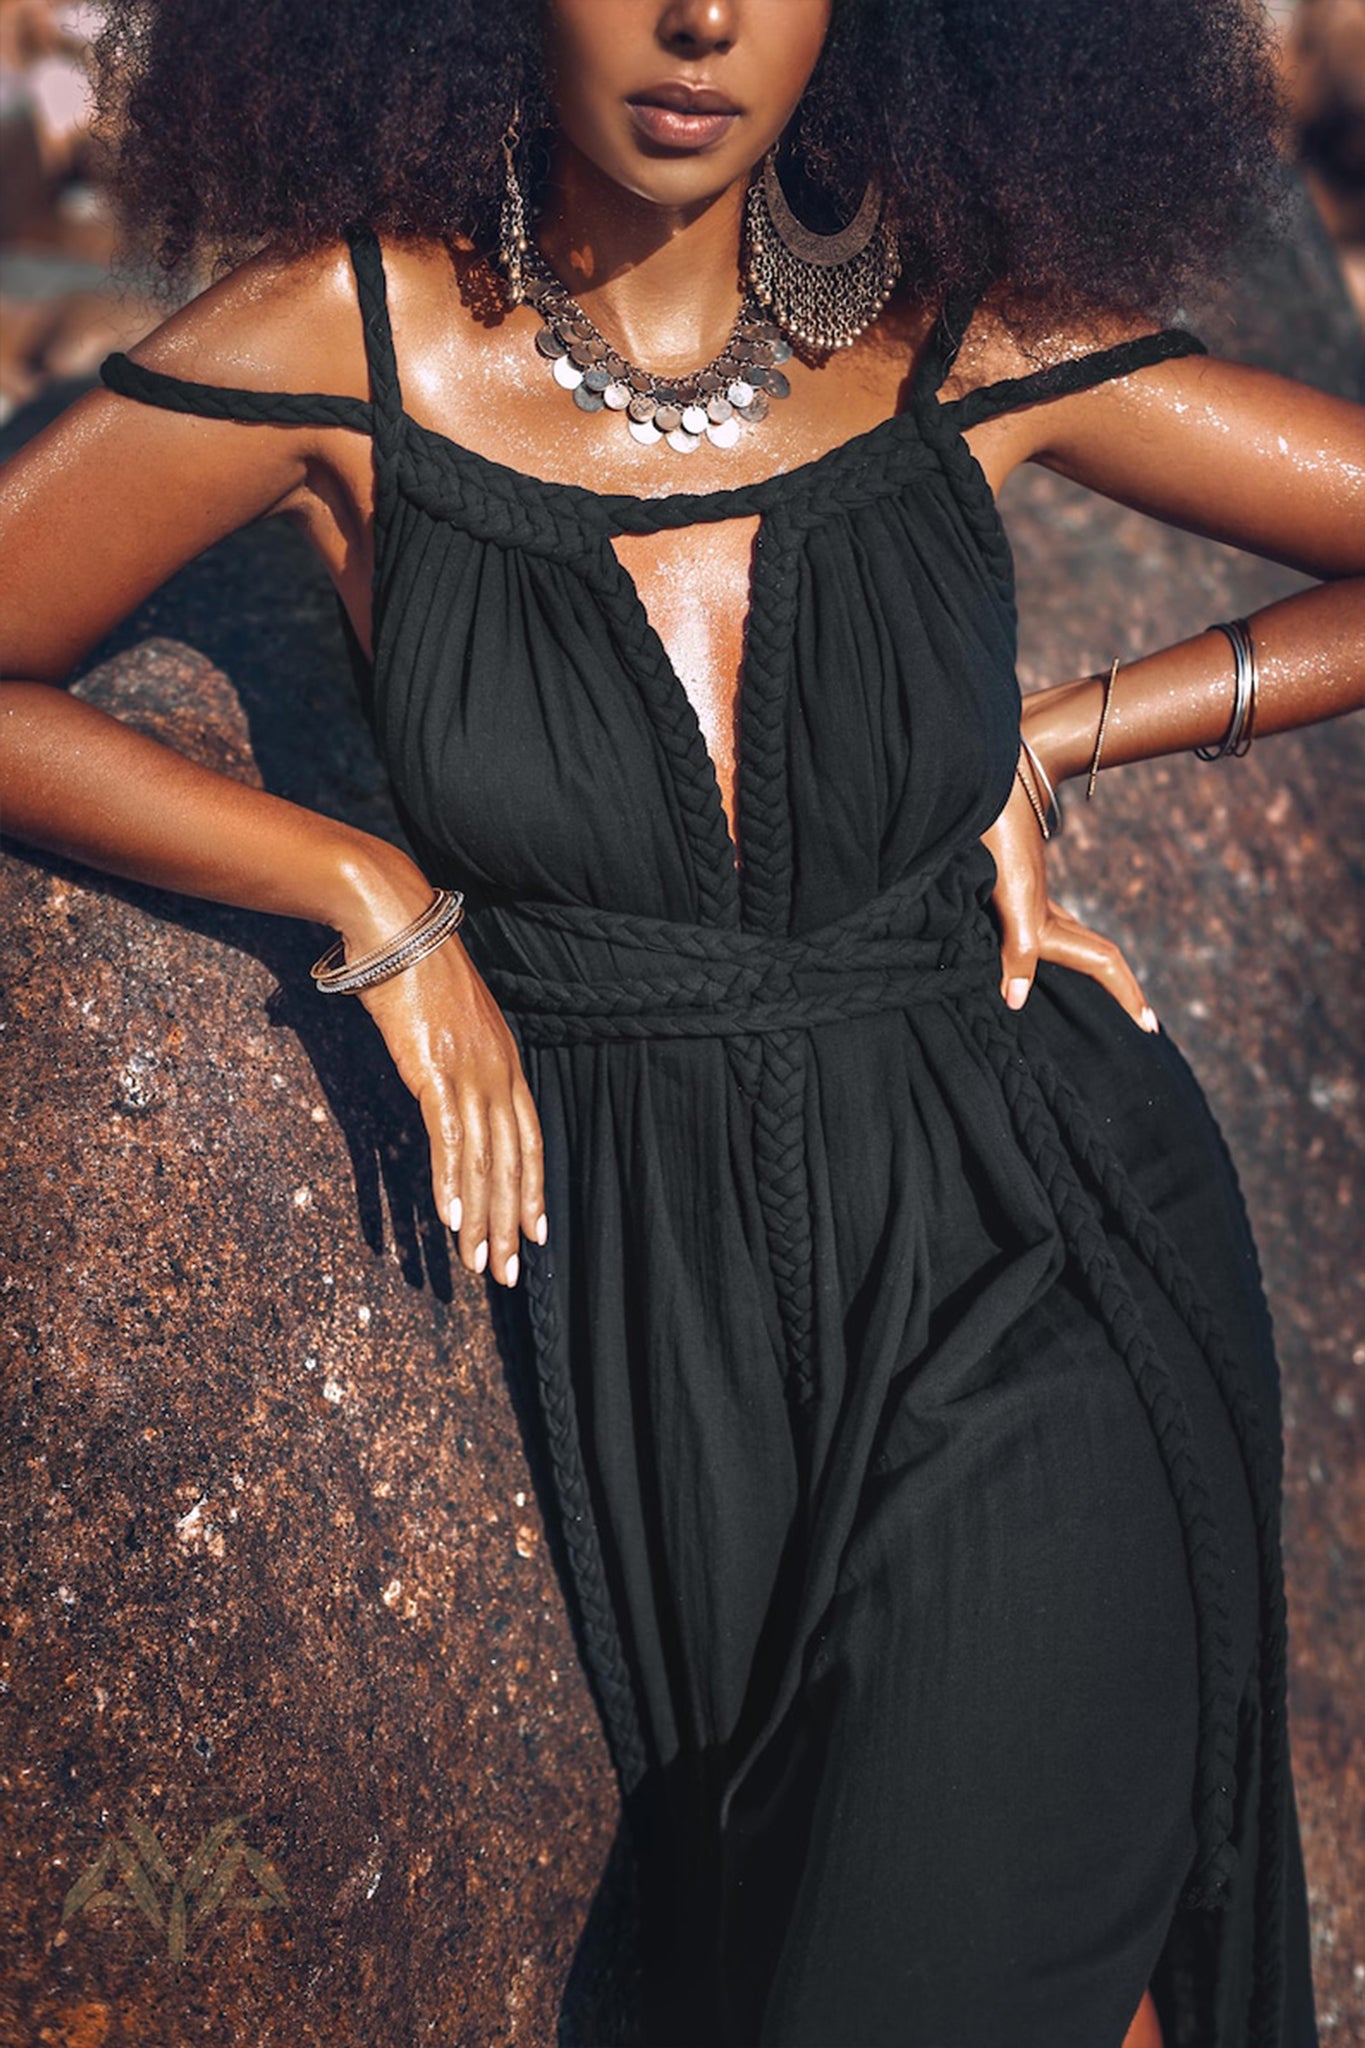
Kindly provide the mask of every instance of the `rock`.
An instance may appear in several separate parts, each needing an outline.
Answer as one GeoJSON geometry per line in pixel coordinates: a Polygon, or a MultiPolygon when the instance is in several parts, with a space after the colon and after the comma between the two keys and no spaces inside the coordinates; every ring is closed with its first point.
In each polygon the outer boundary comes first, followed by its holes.
{"type": "MultiPolygon", "coordinates": [[[[10,957],[2,1076],[10,1255],[0,1312],[4,1356],[3,1788],[10,1850],[3,1877],[8,1963],[0,2010],[24,2042],[126,2039],[178,2048],[192,2039],[345,2048],[552,2041],[566,1980],[616,1833],[615,1789],[537,1503],[533,1405],[526,1380],[498,1355],[481,1282],[462,1273],[432,1207],[422,1125],[360,1005],[319,1000],[307,971],[329,934],[122,884],[9,844],[2,864],[10,957]],[[232,2032],[203,2030],[230,2000],[232,2032]]],[[[77,686],[93,701],[223,770],[391,831],[378,775],[345,691],[329,597],[302,545],[279,526],[240,534],[169,585],[77,686]]],[[[604,2039],[601,1973],[587,1943],[568,2003],[568,2039],[604,2039]]]]}

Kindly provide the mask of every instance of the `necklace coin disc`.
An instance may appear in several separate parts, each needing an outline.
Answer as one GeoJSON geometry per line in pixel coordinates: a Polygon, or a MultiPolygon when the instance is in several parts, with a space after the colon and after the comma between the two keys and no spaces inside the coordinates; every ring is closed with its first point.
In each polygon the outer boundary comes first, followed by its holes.
{"type": "Polygon", "coordinates": [[[790,359],[792,346],[752,295],[745,298],[725,346],[711,362],[689,375],[658,377],[625,359],[602,334],[532,246],[524,253],[525,297],[542,319],[533,344],[559,386],[571,395],[580,412],[607,411],[623,415],[632,439],[646,447],[665,441],[677,454],[693,453],[704,439],[722,450],[736,445],[742,425],[757,425],[767,416],[770,400],[790,396],[790,381],[776,366],[790,359]]]}

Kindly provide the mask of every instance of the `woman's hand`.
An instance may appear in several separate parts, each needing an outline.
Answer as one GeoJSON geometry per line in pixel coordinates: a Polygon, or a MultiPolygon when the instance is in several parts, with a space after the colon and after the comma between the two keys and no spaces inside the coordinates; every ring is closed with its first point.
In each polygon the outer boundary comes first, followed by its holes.
{"type": "Polygon", "coordinates": [[[461,1261],[476,1274],[488,1268],[503,1285],[514,1285],[519,1274],[519,1233],[546,1242],[542,1141],[538,1117],[510,1028],[455,934],[419,962],[359,995],[381,1032],[403,1082],[419,1103],[430,1143],[434,1196],[441,1217],[458,1236],[461,1261]]]}
{"type": "Polygon", "coordinates": [[[1154,1032],[1158,1022],[1119,947],[1077,920],[1048,896],[1044,843],[1039,824],[1018,776],[1006,806],[983,840],[996,863],[998,879],[991,901],[1001,933],[1002,995],[1010,1008],[1018,1010],[1027,1000],[1040,959],[1067,966],[1099,980],[1142,1028],[1154,1032]]]}

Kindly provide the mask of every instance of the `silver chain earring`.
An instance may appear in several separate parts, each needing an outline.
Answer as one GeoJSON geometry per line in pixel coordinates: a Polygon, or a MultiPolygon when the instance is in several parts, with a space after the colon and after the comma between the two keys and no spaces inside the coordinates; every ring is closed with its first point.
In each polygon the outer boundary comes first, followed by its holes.
{"type": "Polygon", "coordinates": [[[751,181],[746,198],[747,278],[752,290],[789,337],[821,352],[849,346],[884,307],[900,274],[901,260],[896,237],[885,217],[882,187],[877,179],[870,180],[854,218],[843,228],[832,234],[816,233],[797,219],[780,184],[774,144],[751,181]]]}
{"type": "Polygon", "coordinates": [[[514,306],[526,298],[527,280],[525,259],[529,245],[526,202],[517,167],[516,150],[520,137],[521,106],[519,102],[501,139],[504,171],[504,191],[500,210],[499,253],[509,301],[514,306]]]}

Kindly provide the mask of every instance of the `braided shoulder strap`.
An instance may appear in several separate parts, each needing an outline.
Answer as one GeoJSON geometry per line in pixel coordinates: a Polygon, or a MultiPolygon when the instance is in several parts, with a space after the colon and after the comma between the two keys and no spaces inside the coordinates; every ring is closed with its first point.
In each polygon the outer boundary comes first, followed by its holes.
{"type": "Polygon", "coordinates": [[[369,434],[372,427],[370,402],[332,394],[259,391],[182,379],[135,362],[121,350],[105,357],[98,368],[103,385],[124,396],[171,411],[245,423],[309,424],[336,425],[369,434]]]}
{"type": "Polygon", "coordinates": [[[987,418],[1030,404],[1061,396],[1128,375],[1138,369],[1180,356],[1208,353],[1205,345],[1197,336],[1181,328],[1166,328],[1047,366],[1029,374],[1000,380],[977,388],[943,406],[960,432],[987,418]]]}
{"type": "Polygon", "coordinates": [[[374,414],[376,443],[386,450],[395,444],[402,427],[403,402],[388,304],[386,275],[379,238],[367,224],[353,224],[344,230],[356,279],[374,414]]]}
{"type": "Polygon", "coordinates": [[[386,283],[379,241],[370,228],[356,224],[345,229],[361,312],[371,397],[365,400],[330,393],[262,391],[180,378],[135,362],[123,351],[106,355],[98,370],[103,385],[119,394],[172,411],[246,423],[334,425],[373,435],[380,467],[391,477],[402,427],[402,399],[387,306],[386,283]]]}
{"type": "Polygon", "coordinates": [[[962,433],[980,421],[1018,407],[1078,391],[1126,375],[1143,367],[1180,356],[1208,353],[1206,346],[1194,333],[1179,327],[1165,328],[1052,364],[1033,372],[981,385],[955,400],[940,401],[936,395],[954,363],[980,297],[977,292],[966,290],[948,294],[936,319],[913,379],[912,401],[922,417],[943,414],[957,433],[962,433]]]}

